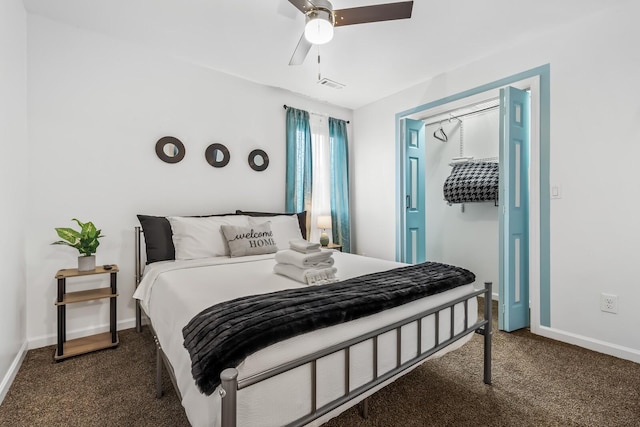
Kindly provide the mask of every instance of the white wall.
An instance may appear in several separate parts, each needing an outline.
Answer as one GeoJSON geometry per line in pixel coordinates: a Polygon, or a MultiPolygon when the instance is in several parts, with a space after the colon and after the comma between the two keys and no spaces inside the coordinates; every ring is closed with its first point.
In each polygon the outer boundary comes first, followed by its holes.
{"type": "Polygon", "coordinates": [[[354,198],[356,251],[391,259],[395,258],[395,130],[394,115],[399,112],[548,63],[551,71],[551,128],[550,183],[562,185],[562,198],[551,202],[551,328],[542,332],[553,337],[635,360],[640,362],[640,335],[633,331],[640,323],[640,289],[636,265],[640,256],[637,242],[640,238],[640,203],[635,190],[640,177],[637,161],[640,151],[640,114],[636,89],[640,66],[637,44],[640,34],[635,18],[640,12],[640,3],[627,1],[616,8],[565,27],[536,40],[457,69],[358,110],[354,114],[355,131],[358,136],[353,148],[358,161],[352,173],[356,193],[354,198]],[[619,295],[619,315],[603,313],[599,309],[600,292],[619,295]],[[370,173],[371,167],[376,167],[376,175],[370,173]]]}
{"type": "Polygon", "coordinates": [[[27,175],[27,89],[26,85],[27,15],[20,0],[5,0],[0,3],[0,95],[0,149],[2,153],[0,157],[0,196],[1,203],[0,214],[0,223],[4,224],[3,231],[3,243],[0,247],[0,269],[2,273],[2,308],[0,314],[0,402],[2,400],[19,364],[24,352],[26,341],[26,310],[25,247],[27,175]]]}
{"type": "MultiPolygon", "coordinates": [[[[498,273],[499,261],[498,256],[499,248],[498,209],[493,202],[473,203],[465,203],[463,212],[460,204],[448,205],[443,196],[443,184],[452,171],[450,164],[452,158],[460,156],[471,156],[478,159],[499,157],[499,110],[495,109],[462,118],[462,124],[456,121],[442,123],[442,128],[449,139],[444,143],[433,136],[440,124],[431,124],[434,120],[426,120],[425,135],[425,149],[426,197],[425,201],[426,225],[426,252],[428,260],[461,266],[470,270],[476,275],[476,283],[480,285],[487,280],[493,282],[496,296],[499,288],[498,273]],[[460,149],[461,143],[463,147],[462,154],[460,149]]],[[[454,111],[453,116],[459,115],[454,111]]]]}
{"type": "MultiPolygon", "coordinates": [[[[48,244],[57,238],[53,227],[72,226],[71,218],[94,222],[105,235],[96,255],[98,264],[116,263],[120,266],[118,312],[120,328],[133,326],[134,304],[131,298],[134,290],[134,227],[137,213],[156,215],[220,213],[237,209],[260,209],[281,211],[284,207],[285,155],[285,104],[350,120],[352,111],[316,102],[285,91],[259,85],[162,55],[141,47],[30,15],[28,21],[30,167],[27,248],[28,313],[27,334],[32,348],[55,342],[56,323],[54,275],[58,269],[76,266],[77,250],[48,244]],[[186,146],[186,157],[179,164],[166,164],[156,157],[154,147],[157,140],[166,134],[179,138],[186,146]],[[209,166],[204,157],[205,148],[213,142],[226,144],[231,154],[230,164],[220,170],[209,166]],[[247,155],[255,148],[265,149],[270,159],[268,170],[256,173],[247,164],[247,155]]],[[[74,338],[74,331],[107,329],[109,304],[97,302],[68,307],[68,338],[74,338]]],[[[88,283],[77,280],[67,285],[77,289],[99,285],[100,281],[88,283]]]]}

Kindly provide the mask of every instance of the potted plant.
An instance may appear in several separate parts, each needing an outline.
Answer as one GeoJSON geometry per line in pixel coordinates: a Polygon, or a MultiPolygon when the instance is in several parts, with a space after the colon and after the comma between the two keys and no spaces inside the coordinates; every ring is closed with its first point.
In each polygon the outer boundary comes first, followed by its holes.
{"type": "Polygon", "coordinates": [[[55,228],[57,235],[65,240],[56,241],[51,244],[67,245],[77,249],[81,254],[78,258],[78,271],[91,271],[95,269],[95,254],[100,241],[98,239],[105,236],[100,234],[102,230],[98,230],[92,222],[83,223],[75,218],[71,220],[76,222],[81,227],[80,232],[70,228],[55,228]]]}

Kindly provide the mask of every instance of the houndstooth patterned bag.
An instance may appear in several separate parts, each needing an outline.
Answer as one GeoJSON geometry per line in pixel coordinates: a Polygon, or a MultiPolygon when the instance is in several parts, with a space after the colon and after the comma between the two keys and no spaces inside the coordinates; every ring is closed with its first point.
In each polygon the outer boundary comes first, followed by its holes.
{"type": "Polygon", "coordinates": [[[481,202],[488,201],[498,201],[498,196],[499,174],[498,163],[490,162],[468,162],[454,165],[451,174],[444,182],[443,191],[445,200],[451,204],[456,203],[481,202]]]}

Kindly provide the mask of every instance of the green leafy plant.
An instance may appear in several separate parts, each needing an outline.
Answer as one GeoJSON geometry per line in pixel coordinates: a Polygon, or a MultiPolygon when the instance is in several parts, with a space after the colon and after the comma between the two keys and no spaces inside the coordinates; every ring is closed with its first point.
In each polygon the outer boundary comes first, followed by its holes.
{"type": "Polygon", "coordinates": [[[92,222],[83,223],[77,219],[73,218],[72,221],[75,221],[81,228],[79,232],[71,228],[55,228],[58,236],[64,240],[58,241],[51,243],[57,245],[67,245],[77,249],[83,256],[89,256],[95,253],[99,244],[99,238],[104,237],[92,222]]]}

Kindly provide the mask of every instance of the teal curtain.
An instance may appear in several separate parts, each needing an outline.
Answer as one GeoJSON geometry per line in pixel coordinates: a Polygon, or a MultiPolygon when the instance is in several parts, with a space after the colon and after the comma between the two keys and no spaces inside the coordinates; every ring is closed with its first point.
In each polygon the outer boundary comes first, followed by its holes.
{"type": "Polygon", "coordinates": [[[287,212],[300,212],[305,211],[310,212],[311,203],[312,165],[311,134],[309,122],[309,112],[288,107],[286,114],[286,193],[285,208],[287,212]]]}
{"type": "Polygon", "coordinates": [[[349,189],[348,158],[348,147],[347,124],[344,120],[335,119],[330,117],[328,121],[329,127],[330,159],[331,213],[333,242],[342,245],[343,252],[351,252],[350,241],[349,189]]]}

